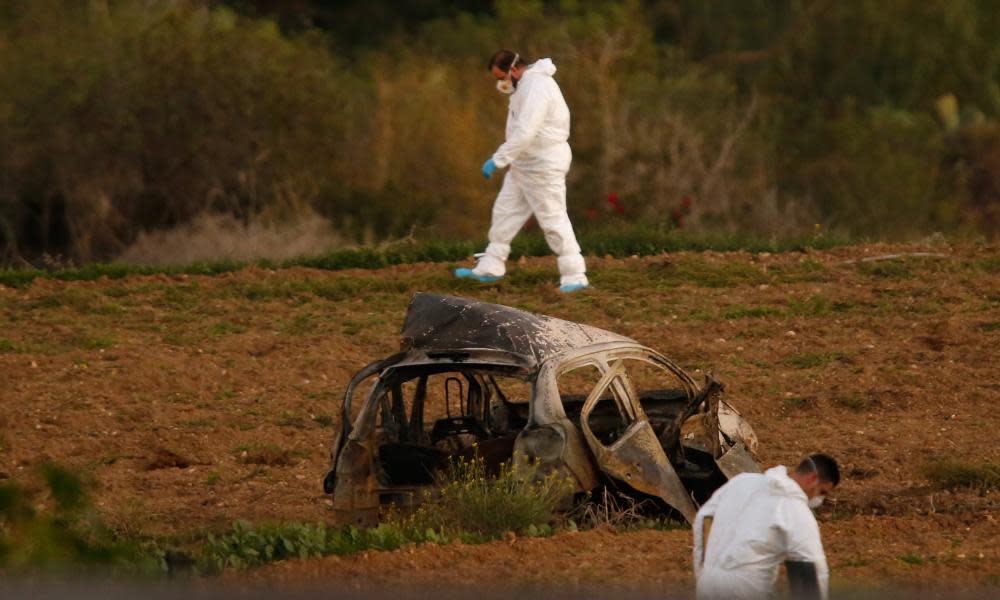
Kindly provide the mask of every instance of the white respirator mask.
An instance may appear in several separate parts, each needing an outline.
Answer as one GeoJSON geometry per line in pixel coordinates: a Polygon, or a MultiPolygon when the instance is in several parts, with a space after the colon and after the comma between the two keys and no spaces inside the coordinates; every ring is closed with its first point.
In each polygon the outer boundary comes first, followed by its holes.
{"type": "Polygon", "coordinates": [[[512,79],[512,71],[514,67],[519,59],[519,54],[515,53],[515,56],[511,64],[511,66],[508,70],[505,79],[499,80],[496,83],[496,88],[501,94],[510,95],[515,91],[516,87],[512,79]]]}

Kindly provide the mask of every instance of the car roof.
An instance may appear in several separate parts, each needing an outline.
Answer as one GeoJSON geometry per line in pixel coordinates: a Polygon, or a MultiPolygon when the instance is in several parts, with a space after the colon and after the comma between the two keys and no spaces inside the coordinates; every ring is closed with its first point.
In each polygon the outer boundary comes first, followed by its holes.
{"type": "Polygon", "coordinates": [[[402,329],[401,350],[405,352],[422,351],[429,355],[437,353],[492,350],[519,356],[530,364],[538,365],[551,357],[569,350],[612,343],[639,344],[632,339],[594,327],[499,305],[464,298],[417,292],[411,301],[402,329]]]}

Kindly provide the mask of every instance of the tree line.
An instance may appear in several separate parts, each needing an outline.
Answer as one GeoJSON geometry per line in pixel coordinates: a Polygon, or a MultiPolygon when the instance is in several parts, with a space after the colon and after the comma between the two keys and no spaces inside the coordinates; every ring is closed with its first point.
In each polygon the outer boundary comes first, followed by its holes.
{"type": "Polygon", "coordinates": [[[0,4],[0,257],[5,263],[59,254],[75,261],[114,259],[146,232],[180,227],[206,214],[226,214],[242,221],[280,221],[318,213],[350,242],[370,242],[407,235],[457,239],[483,236],[496,189],[477,170],[502,139],[507,100],[494,91],[484,60],[497,48],[511,48],[533,58],[551,57],[572,112],[574,164],[569,177],[570,213],[581,228],[632,223],[781,235],[819,228],[859,237],[901,238],[937,231],[995,235],[1000,229],[1000,13],[988,0],[721,0],[539,1],[366,3],[163,0],[37,0],[0,4]]]}

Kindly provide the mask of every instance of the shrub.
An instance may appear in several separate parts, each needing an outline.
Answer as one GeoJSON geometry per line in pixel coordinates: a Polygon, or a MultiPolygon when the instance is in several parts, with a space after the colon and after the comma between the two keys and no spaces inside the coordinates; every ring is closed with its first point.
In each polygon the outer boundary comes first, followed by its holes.
{"type": "Polygon", "coordinates": [[[554,519],[557,506],[572,493],[572,484],[558,472],[543,474],[537,464],[515,460],[503,464],[495,478],[489,475],[483,458],[476,457],[469,460],[454,459],[441,477],[437,496],[428,496],[409,522],[418,530],[438,530],[449,534],[470,533],[490,538],[500,537],[506,532],[530,533],[550,524],[554,519]]]}
{"type": "Polygon", "coordinates": [[[55,465],[43,465],[39,470],[51,507],[37,508],[46,504],[40,494],[34,494],[15,483],[0,484],[0,568],[15,571],[40,570],[56,570],[100,568],[127,573],[148,573],[163,572],[166,567],[161,550],[155,546],[117,537],[102,522],[93,510],[84,484],[74,473],[55,465]]]}

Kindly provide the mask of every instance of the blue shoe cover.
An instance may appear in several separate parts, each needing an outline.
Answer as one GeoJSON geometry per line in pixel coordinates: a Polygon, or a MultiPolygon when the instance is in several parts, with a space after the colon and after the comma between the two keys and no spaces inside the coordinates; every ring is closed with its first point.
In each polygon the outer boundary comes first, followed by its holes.
{"type": "Polygon", "coordinates": [[[454,275],[459,278],[468,279],[473,279],[482,283],[492,283],[500,280],[503,277],[499,276],[477,275],[472,269],[466,268],[458,268],[454,270],[454,275]]]}
{"type": "Polygon", "coordinates": [[[579,283],[575,283],[571,284],[565,284],[560,286],[559,290],[564,293],[571,293],[579,291],[587,288],[589,284],[579,283]]]}

